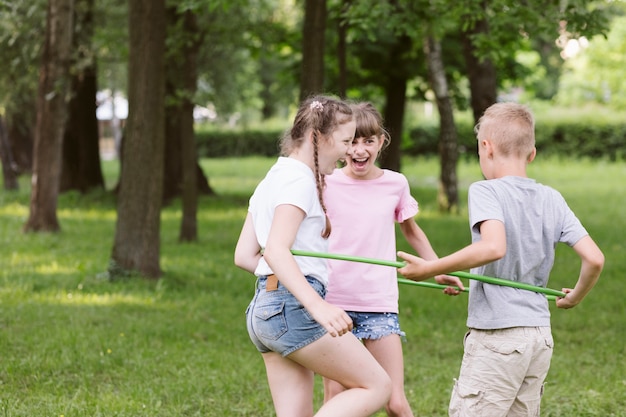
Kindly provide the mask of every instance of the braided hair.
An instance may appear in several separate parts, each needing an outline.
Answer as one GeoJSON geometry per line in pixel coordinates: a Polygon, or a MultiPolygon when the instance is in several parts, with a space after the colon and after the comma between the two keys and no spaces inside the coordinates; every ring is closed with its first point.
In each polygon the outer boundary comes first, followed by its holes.
{"type": "MultiPolygon", "coordinates": [[[[320,141],[329,139],[338,126],[352,120],[352,109],[347,103],[332,97],[321,95],[317,95],[304,100],[297,111],[292,128],[280,140],[280,152],[282,156],[287,156],[300,147],[304,141],[308,130],[312,131],[314,156],[314,173],[316,180],[318,199],[325,215],[327,211],[323,198],[323,190],[325,186],[325,177],[319,170],[318,157],[318,152],[320,141]]],[[[322,232],[322,236],[327,239],[330,235],[331,227],[330,222],[326,214],[326,226],[322,232]]]]}

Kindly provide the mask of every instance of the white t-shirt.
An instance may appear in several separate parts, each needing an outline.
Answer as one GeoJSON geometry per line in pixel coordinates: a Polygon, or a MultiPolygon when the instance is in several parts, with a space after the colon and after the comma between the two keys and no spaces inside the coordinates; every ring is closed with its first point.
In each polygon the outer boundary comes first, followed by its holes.
{"type": "MultiPolygon", "coordinates": [[[[332,232],[329,239],[329,251],[333,253],[396,261],[396,244],[395,223],[414,217],[418,211],[417,201],[411,196],[408,182],[405,176],[394,171],[384,170],[381,177],[370,180],[359,180],[348,177],[340,169],[336,169],[332,175],[326,177],[325,203],[332,227],[332,232]]],[[[329,260],[330,276],[326,300],[348,311],[398,313],[398,285],[396,268],[371,264],[338,260],[329,260]]]]}
{"type": "MultiPolygon", "coordinates": [[[[317,188],[314,173],[306,164],[293,158],[279,157],[277,161],[268,172],[263,180],[259,183],[250,199],[248,211],[252,214],[255,231],[259,245],[264,248],[267,242],[276,207],[283,204],[289,204],[297,207],[305,212],[305,218],[301,224],[292,248],[298,250],[314,252],[326,252],[328,248],[327,241],[321,235],[325,225],[325,216],[318,199],[317,188]]],[[[327,263],[325,259],[312,257],[295,256],[295,259],[304,275],[313,276],[325,285],[328,281],[327,263]]],[[[254,273],[258,276],[274,273],[262,257],[254,273]]]]}

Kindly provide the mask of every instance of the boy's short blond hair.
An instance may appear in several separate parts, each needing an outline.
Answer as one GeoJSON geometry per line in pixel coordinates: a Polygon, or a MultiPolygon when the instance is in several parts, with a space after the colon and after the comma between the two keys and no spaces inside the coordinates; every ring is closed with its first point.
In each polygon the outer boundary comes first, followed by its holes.
{"type": "Polygon", "coordinates": [[[516,156],[522,158],[529,158],[535,148],[535,126],[533,114],[528,107],[517,103],[509,102],[502,102],[494,104],[487,109],[479,120],[474,129],[479,141],[485,139],[489,140],[500,153],[505,156],[516,156]]]}

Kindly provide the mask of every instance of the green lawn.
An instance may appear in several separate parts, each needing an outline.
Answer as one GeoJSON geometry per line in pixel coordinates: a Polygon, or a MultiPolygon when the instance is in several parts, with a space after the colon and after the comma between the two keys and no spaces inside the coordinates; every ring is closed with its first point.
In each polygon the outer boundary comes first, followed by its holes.
{"type": "MultiPolygon", "coordinates": [[[[20,231],[29,213],[28,179],[22,178],[20,192],[0,191],[0,416],[147,416],[273,416],[273,411],[262,360],[249,340],[245,328],[244,311],[253,292],[254,278],[233,266],[232,253],[245,213],[248,196],[274,160],[265,158],[203,160],[203,166],[219,196],[200,198],[198,244],[178,244],[179,202],[163,210],[161,264],[165,274],[157,283],[137,278],[111,284],[104,275],[111,251],[115,225],[115,199],[109,192],[97,192],[84,196],[72,193],[60,196],[58,213],[63,232],[56,234],[24,234],[20,231]]],[[[552,308],[556,348],[543,402],[543,416],[626,416],[626,330],[622,271],[626,270],[623,232],[626,228],[626,164],[552,159],[545,162],[540,156],[530,167],[530,175],[561,191],[605,253],[607,260],[600,282],[584,302],[571,311],[552,308]]],[[[447,297],[432,289],[401,286],[400,319],[407,336],[405,352],[407,394],[417,416],[446,416],[450,390],[460,364],[468,296],[447,297]]],[[[436,210],[437,160],[403,160],[403,169],[422,208],[417,219],[440,255],[457,249],[469,242],[465,204],[467,185],[481,177],[477,162],[459,164],[462,209],[459,215],[442,215],[436,210]]],[[[576,256],[566,247],[560,247],[549,287],[557,289],[575,284],[579,266],[576,256]]],[[[105,162],[108,188],[115,184],[116,162],[105,162]]],[[[321,402],[321,385],[318,380],[316,402],[321,402]]],[[[398,247],[409,249],[401,239],[398,247]]]]}

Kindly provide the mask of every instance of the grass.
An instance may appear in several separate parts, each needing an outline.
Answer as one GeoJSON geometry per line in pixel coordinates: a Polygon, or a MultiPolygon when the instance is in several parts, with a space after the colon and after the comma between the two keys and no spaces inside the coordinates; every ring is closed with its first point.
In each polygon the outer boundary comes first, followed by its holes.
{"type": "MultiPolygon", "coordinates": [[[[60,196],[58,214],[62,229],[60,234],[22,234],[21,229],[29,213],[28,179],[21,179],[21,191],[0,193],[0,416],[272,416],[273,412],[262,360],[246,336],[244,312],[253,292],[254,278],[232,266],[232,254],[251,191],[274,160],[265,158],[203,160],[203,165],[218,196],[201,198],[199,214],[199,242],[185,245],[177,242],[180,212],[178,202],[163,210],[161,264],[166,274],[157,282],[136,278],[114,284],[104,279],[115,229],[115,200],[109,192],[97,192],[84,196],[72,193],[60,196]]],[[[537,158],[529,172],[541,182],[559,188],[604,251],[608,262],[598,285],[581,305],[568,311],[552,308],[555,351],[543,401],[543,416],[626,416],[626,334],[622,271],[626,270],[624,223],[626,164],[537,158]]],[[[445,416],[452,382],[461,362],[467,296],[446,297],[433,290],[402,286],[399,316],[408,341],[404,344],[407,394],[417,416],[445,416]]],[[[441,255],[457,249],[469,241],[465,203],[460,215],[444,215],[436,211],[437,161],[425,159],[404,160],[403,169],[421,206],[418,220],[441,255]]],[[[578,262],[571,249],[560,247],[549,287],[572,286],[577,278],[578,262]]],[[[467,186],[481,177],[477,164],[464,162],[459,165],[461,201],[465,202],[467,186]]],[[[113,161],[104,164],[108,187],[114,184],[118,166],[113,161]]],[[[317,380],[316,405],[321,402],[321,385],[317,380]]],[[[409,249],[400,238],[399,248],[409,249]]]]}

